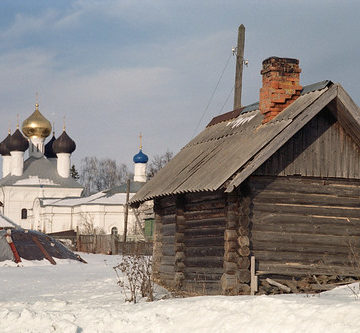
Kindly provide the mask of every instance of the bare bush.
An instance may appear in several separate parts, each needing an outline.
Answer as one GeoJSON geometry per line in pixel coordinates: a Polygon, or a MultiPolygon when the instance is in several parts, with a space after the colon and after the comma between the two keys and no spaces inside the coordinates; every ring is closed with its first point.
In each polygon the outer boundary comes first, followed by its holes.
{"type": "Polygon", "coordinates": [[[139,255],[134,255],[132,256],[123,256],[121,262],[117,266],[113,267],[116,273],[118,280],[117,284],[124,289],[125,297],[126,297],[125,301],[136,303],[138,298],[138,297],[147,298],[147,301],[154,301],[154,286],[153,282],[151,278],[151,268],[152,262],[151,257],[147,256],[139,255]],[[128,292],[131,294],[128,297],[128,292]]]}

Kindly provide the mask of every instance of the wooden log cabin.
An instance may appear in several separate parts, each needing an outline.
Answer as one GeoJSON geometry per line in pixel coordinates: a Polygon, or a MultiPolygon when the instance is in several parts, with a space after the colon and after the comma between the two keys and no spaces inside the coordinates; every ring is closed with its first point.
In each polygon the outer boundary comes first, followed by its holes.
{"type": "Polygon", "coordinates": [[[270,57],[264,61],[261,73],[263,77],[259,103],[239,108],[214,118],[201,133],[192,140],[150,181],[132,198],[131,204],[135,206],[147,200],[154,199],[155,219],[155,234],[153,256],[153,274],[155,279],[166,287],[204,294],[241,294],[291,291],[306,292],[326,289],[331,285],[360,277],[360,110],[340,84],[324,81],[303,87],[299,83],[300,70],[298,59],[270,57]]]}

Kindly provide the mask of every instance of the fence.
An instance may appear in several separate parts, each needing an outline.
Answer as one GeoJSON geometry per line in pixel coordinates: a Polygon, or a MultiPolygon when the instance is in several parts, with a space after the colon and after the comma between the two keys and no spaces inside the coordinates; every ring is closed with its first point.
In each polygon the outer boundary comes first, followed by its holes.
{"type": "Polygon", "coordinates": [[[152,242],[136,241],[138,242],[130,241],[125,243],[120,241],[118,235],[76,235],[76,233],[71,234],[67,234],[57,235],[55,234],[49,235],[65,243],[69,247],[73,250],[81,252],[93,253],[114,254],[135,254],[152,255],[152,242]]]}

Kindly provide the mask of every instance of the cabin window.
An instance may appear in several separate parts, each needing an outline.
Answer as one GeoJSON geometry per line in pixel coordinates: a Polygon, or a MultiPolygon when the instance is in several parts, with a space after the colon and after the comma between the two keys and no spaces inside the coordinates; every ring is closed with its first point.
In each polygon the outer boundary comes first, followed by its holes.
{"type": "Polygon", "coordinates": [[[111,230],[111,234],[114,235],[118,235],[118,231],[117,227],[113,227],[111,230]]]}
{"type": "Polygon", "coordinates": [[[23,208],[21,211],[21,219],[27,219],[27,209],[23,208]]]}

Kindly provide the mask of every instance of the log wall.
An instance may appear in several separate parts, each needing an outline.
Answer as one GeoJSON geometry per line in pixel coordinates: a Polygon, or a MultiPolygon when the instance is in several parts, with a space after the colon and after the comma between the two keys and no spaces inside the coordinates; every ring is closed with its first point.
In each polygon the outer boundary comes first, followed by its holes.
{"type": "Polygon", "coordinates": [[[226,214],[225,210],[226,202],[224,193],[218,192],[202,192],[163,198],[155,200],[155,224],[156,232],[154,242],[153,274],[156,280],[166,286],[175,288],[190,292],[205,294],[221,294],[220,280],[223,272],[224,254],[224,234],[226,222],[226,214]]]}
{"type": "Polygon", "coordinates": [[[184,216],[185,220],[184,243],[185,249],[184,272],[185,276],[184,285],[184,290],[199,292],[205,294],[217,294],[221,293],[220,281],[223,271],[224,247],[224,234],[226,221],[225,210],[225,197],[223,193],[219,192],[205,192],[201,193],[190,193],[185,196],[184,216]]]}
{"type": "Polygon", "coordinates": [[[360,151],[359,147],[349,135],[345,131],[328,110],[325,109],[315,117],[297,133],[256,171],[254,175],[277,175],[281,176],[294,175],[299,175],[307,177],[330,177],[339,178],[360,179],[360,151]]]}
{"type": "Polygon", "coordinates": [[[257,275],[272,274],[291,277],[323,275],[359,276],[360,265],[358,253],[360,248],[360,181],[341,179],[322,179],[299,177],[271,177],[251,176],[249,180],[251,191],[251,253],[255,256],[257,264],[257,275]]]}

